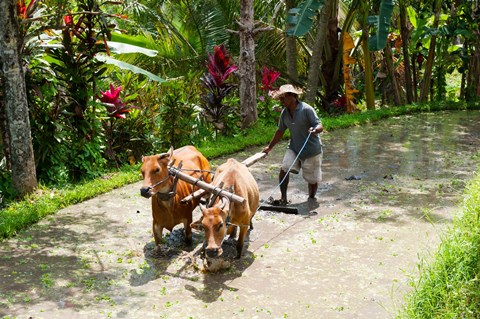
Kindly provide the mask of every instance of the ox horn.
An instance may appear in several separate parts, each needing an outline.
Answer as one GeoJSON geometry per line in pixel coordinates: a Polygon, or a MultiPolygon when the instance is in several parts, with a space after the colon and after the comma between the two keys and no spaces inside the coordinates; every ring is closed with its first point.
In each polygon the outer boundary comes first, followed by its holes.
{"type": "Polygon", "coordinates": [[[222,211],[226,211],[225,210],[226,207],[227,209],[230,202],[230,200],[224,197],[221,197],[222,205],[220,208],[222,211]]]}

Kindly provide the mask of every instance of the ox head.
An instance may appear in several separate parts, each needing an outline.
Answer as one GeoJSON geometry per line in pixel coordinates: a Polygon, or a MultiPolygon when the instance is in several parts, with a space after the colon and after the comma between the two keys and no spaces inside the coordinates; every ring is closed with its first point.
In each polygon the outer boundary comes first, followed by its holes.
{"type": "Polygon", "coordinates": [[[222,246],[223,241],[227,233],[227,217],[229,214],[229,200],[223,197],[221,197],[217,204],[212,207],[208,208],[201,204],[199,205],[202,212],[202,219],[191,224],[192,228],[205,231],[205,239],[204,246],[207,257],[215,258],[219,256],[223,253],[222,246]]]}
{"type": "Polygon", "coordinates": [[[143,178],[143,184],[140,191],[142,197],[149,198],[154,195],[158,192],[168,192],[170,187],[168,165],[170,161],[173,156],[173,148],[172,146],[168,152],[156,155],[148,156],[143,156],[142,159],[141,173],[143,178]]]}

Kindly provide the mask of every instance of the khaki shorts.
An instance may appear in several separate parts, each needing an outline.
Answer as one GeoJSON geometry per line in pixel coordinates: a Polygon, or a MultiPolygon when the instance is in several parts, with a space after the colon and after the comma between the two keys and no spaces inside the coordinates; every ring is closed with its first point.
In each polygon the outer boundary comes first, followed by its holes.
{"type": "MultiPolygon", "coordinates": [[[[321,166],[322,162],[323,152],[322,153],[304,160],[297,159],[297,161],[293,165],[290,172],[296,174],[302,169],[302,176],[305,181],[310,184],[320,183],[322,179],[322,175],[321,166]]],[[[286,172],[290,167],[295,159],[297,155],[295,152],[288,148],[282,162],[281,169],[286,172]]]]}

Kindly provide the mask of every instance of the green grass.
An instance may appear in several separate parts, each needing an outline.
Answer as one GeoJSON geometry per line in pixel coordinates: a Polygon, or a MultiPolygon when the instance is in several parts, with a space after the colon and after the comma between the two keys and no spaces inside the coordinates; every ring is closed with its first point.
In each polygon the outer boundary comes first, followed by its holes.
{"type": "MultiPolygon", "coordinates": [[[[139,165],[123,167],[120,172],[112,173],[96,180],[75,185],[68,189],[56,190],[40,187],[38,191],[21,201],[8,204],[4,209],[0,210],[0,240],[13,236],[23,229],[37,222],[46,216],[50,215],[67,206],[78,203],[114,189],[139,180],[139,165]]],[[[322,123],[327,131],[373,122],[389,117],[415,113],[447,110],[480,109],[480,102],[467,104],[463,102],[443,102],[421,105],[413,105],[391,108],[387,108],[342,116],[322,118],[322,123]]],[[[242,134],[229,138],[221,137],[214,143],[197,147],[207,158],[211,159],[240,151],[247,147],[252,146],[266,145],[270,140],[276,128],[274,124],[266,125],[258,122],[256,125],[248,129],[242,134]]]]}
{"type": "Polygon", "coordinates": [[[479,318],[480,304],[480,282],[479,278],[480,264],[480,172],[478,172],[465,188],[463,205],[461,212],[455,219],[451,227],[446,233],[432,261],[428,263],[423,260],[419,263],[419,276],[411,282],[414,291],[408,295],[405,307],[397,317],[398,319],[409,318],[466,318],[479,318]]]}
{"type": "Polygon", "coordinates": [[[19,231],[49,215],[54,213],[67,206],[81,202],[94,197],[98,195],[139,180],[139,165],[124,167],[121,172],[114,173],[95,180],[76,185],[68,189],[56,190],[39,187],[36,192],[26,197],[21,201],[12,203],[0,211],[0,238],[8,238],[14,235],[19,231]]]}

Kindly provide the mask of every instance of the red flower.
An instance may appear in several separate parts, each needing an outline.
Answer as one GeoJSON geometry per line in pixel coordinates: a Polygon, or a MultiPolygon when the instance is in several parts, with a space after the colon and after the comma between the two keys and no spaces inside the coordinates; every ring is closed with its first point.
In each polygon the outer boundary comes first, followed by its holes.
{"type": "Polygon", "coordinates": [[[214,46],[214,55],[208,53],[209,58],[206,65],[209,72],[212,76],[214,78],[215,82],[218,87],[222,86],[223,83],[228,77],[231,73],[237,71],[238,67],[230,62],[230,57],[227,53],[224,45],[223,44],[220,46],[214,46]]]}
{"type": "Polygon", "coordinates": [[[25,3],[29,1],[27,0],[18,0],[16,4],[17,8],[17,10],[18,18],[23,20],[24,19],[31,18],[33,15],[36,9],[38,0],[30,0],[30,1],[27,7],[25,3]]]}
{"type": "Polygon", "coordinates": [[[63,18],[65,25],[69,26],[73,25],[73,17],[70,15],[66,15],[68,16],[64,16],[63,18]]]}
{"type": "Polygon", "coordinates": [[[115,88],[111,83],[110,86],[110,90],[103,92],[101,90],[102,97],[99,98],[101,102],[102,102],[106,105],[109,116],[119,118],[126,118],[125,113],[132,111],[133,107],[126,106],[123,102],[119,97],[120,92],[122,89],[122,87],[115,88]]]}
{"type": "Polygon", "coordinates": [[[26,19],[27,15],[27,10],[26,6],[25,1],[21,0],[16,3],[17,7],[17,10],[18,18],[23,19],[21,20],[26,19]]]}
{"type": "Polygon", "coordinates": [[[266,91],[273,90],[273,84],[280,75],[281,73],[275,70],[272,66],[271,70],[264,66],[262,69],[262,84],[260,88],[261,90],[266,91]]]}
{"type": "Polygon", "coordinates": [[[346,103],[347,101],[345,96],[341,96],[332,102],[333,105],[338,108],[342,108],[342,109],[346,107],[346,103]]]}

